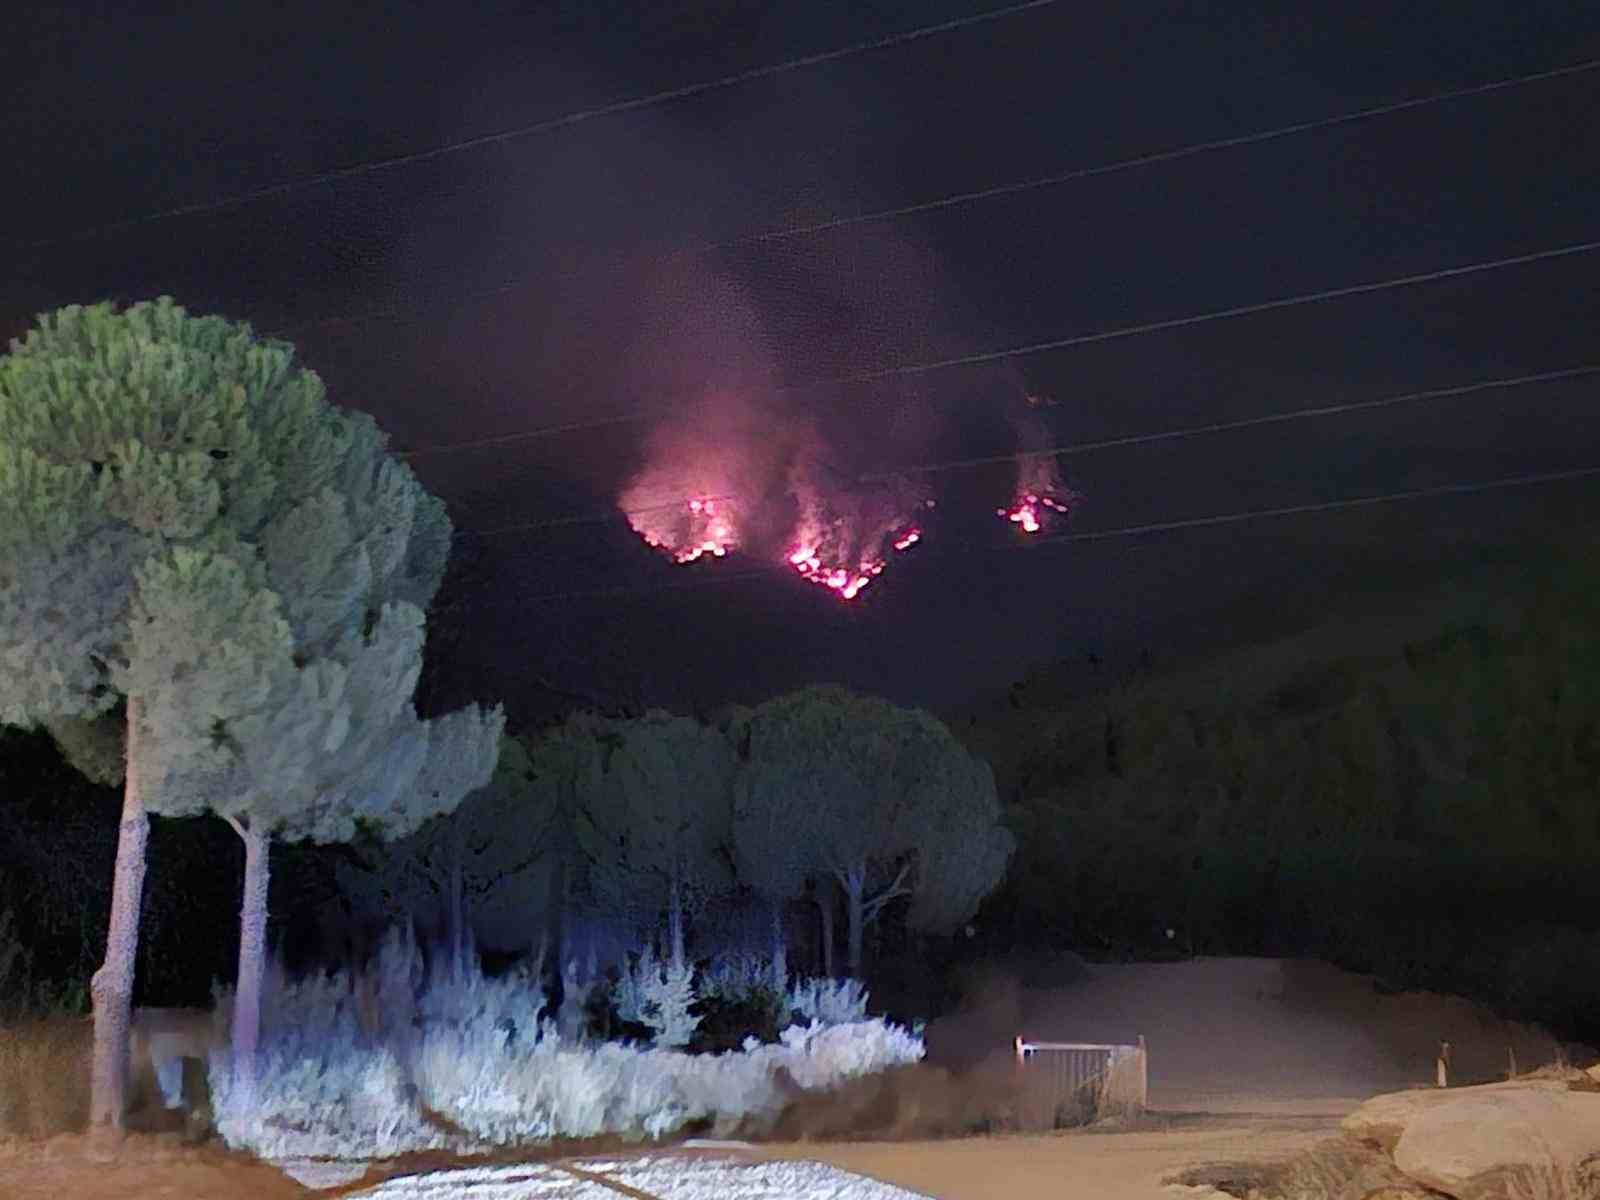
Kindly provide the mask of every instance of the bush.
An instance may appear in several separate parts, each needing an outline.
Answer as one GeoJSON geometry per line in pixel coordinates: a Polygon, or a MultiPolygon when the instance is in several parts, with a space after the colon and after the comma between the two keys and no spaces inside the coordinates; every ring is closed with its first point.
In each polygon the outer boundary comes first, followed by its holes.
{"type": "Polygon", "coordinates": [[[796,1089],[814,1091],[922,1058],[922,1042],[902,1029],[873,1021],[851,1025],[790,1027],[778,1044],[762,1046],[751,1040],[741,1052],[699,1055],[610,1044],[588,1047],[565,1044],[547,1026],[537,1040],[476,1026],[423,1030],[407,1063],[387,1047],[327,1046],[318,1056],[286,1054],[275,1047],[263,1055],[255,1107],[244,1110],[229,1092],[227,1071],[213,1063],[212,1084],[218,1130],[230,1146],[244,1147],[264,1157],[384,1158],[408,1151],[445,1148],[462,1151],[610,1134],[655,1140],[707,1122],[721,1130],[770,1128],[796,1089]]]}
{"type": "MultiPolygon", "coordinates": [[[[747,1035],[734,1051],[699,1054],[615,1044],[584,1045],[562,1040],[552,1021],[538,1019],[545,995],[531,972],[486,979],[476,969],[422,978],[414,944],[393,938],[365,972],[340,972],[289,984],[275,971],[266,980],[259,1080],[254,1106],[247,1109],[231,1088],[230,1065],[222,1054],[211,1063],[210,1080],[217,1128],[226,1142],[267,1157],[386,1157],[408,1151],[447,1148],[461,1150],[608,1134],[658,1139],[704,1123],[721,1129],[769,1127],[797,1089],[814,1091],[922,1058],[922,1041],[899,1027],[868,1020],[790,1026],[768,1044],[747,1035]],[[380,1020],[366,1012],[374,998],[393,1010],[380,1020]],[[402,1024],[393,1012],[415,1014],[402,1024]]],[[[833,1018],[865,1011],[865,993],[859,984],[822,981],[805,991],[812,1008],[833,1018]]],[[[714,1000],[725,1016],[760,1004],[773,1025],[777,997],[714,1000]]],[[[671,982],[651,960],[662,987],[671,982]]]]}
{"type": "Polygon", "coordinates": [[[778,1041],[781,1030],[790,1024],[792,1012],[787,1006],[787,998],[769,988],[761,988],[737,994],[715,993],[704,996],[698,1003],[699,1024],[689,1048],[692,1052],[707,1053],[739,1050],[749,1038],[766,1045],[778,1041]]]}
{"type": "Polygon", "coordinates": [[[853,979],[838,980],[822,978],[797,980],[788,997],[788,1007],[808,1020],[826,1025],[855,1023],[866,1020],[869,994],[861,982],[853,979]]]}

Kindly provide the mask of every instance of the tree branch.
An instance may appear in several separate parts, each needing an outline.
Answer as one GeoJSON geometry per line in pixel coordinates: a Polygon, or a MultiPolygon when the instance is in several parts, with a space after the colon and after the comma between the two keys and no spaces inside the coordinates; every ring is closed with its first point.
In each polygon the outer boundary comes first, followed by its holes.
{"type": "Polygon", "coordinates": [[[894,898],[911,895],[911,888],[903,886],[905,880],[911,869],[909,862],[902,866],[894,880],[883,890],[863,905],[863,916],[865,921],[874,920],[883,907],[894,898]]]}
{"type": "Polygon", "coordinates": [[[229,824],[242,840],[248,840],[249,832],[247,827],[236,817],[232,815],[222,814],[225,821],[229,824]]]}

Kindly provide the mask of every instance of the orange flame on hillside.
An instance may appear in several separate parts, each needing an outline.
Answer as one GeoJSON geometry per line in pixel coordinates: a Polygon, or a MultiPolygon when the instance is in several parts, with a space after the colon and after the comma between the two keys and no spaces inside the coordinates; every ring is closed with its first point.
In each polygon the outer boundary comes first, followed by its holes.
{"type": "Polygon", "coordinates": [[[705,556],[721,558],[738,545],[736,515],[729,500],[725,497],[699,496],[678,503],[633,511],[628,514],[630,524],[646,543],[669,554],[675,563],[686,564],[705,556]]]}

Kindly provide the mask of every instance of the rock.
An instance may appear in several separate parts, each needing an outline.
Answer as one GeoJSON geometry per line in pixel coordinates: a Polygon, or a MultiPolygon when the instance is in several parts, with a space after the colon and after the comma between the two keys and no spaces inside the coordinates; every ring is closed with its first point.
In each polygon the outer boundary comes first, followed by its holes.
{"type": "Polygon", "coordinates": [[[1600,1062],[1586,1069],[1585,1073],[1591,1081],[1600,1085],[1600,1062]]]}
{"type": "Polygon", "coordinates": [[[1377,1146],[1386,1153],[1392,1153],[1407,1127],[1420,1116],[1466,1096],[1499,1093],[1507,1090],[1521,1092],[1533,1091],[1566,1092],[1566,1083],[1556,1080],[1529,1080],[1456,1089],[1419,1089],[1380,1095],[1368,1100],[1343,1119],[1341,1126],[1344,1131],[1357,1139],[1377,1146]]]}
{"type": "Polygon", "coordinates": [[[1397,1169],[1424,1186],[1467,1200],[1493,1193],[1506,1173],[1521,1170],[1537,1172],[1576,1172],[1585,1161],[1600,1153],[1600,1094],[1568,1091],[1559,1081],[1553,1088],[1514,1083],[1443,1092],[1444,1101],[1415,1110],[1391,1152],[1397,1169]]]}

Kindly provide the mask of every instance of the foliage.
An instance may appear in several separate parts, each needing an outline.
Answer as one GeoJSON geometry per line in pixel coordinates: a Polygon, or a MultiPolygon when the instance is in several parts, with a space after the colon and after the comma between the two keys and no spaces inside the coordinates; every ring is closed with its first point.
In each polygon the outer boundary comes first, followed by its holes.
{"type": "Polygon", "coordinates": [[[622,1020],[642,1024],[651,1030],[654,1045],[666,1048],[675,1048],[687,1045],[693,1037],[699,1018],[690,1011],[695,999],[692,965],[660,960],[648,943],[629,963],[624,964],[613,992],[617,1010],[622,1020]]]}
{"type": "Polygon", "coordinates": [[[1600,614],[1592,555],[1579,555],[1546,578],[1520,615],[1331,660],[1283,648],[1275,671],[1246,675],[1235,657],[1204,673],[1143,676],[1104,694],[1043,711],[1024,711],[971,733],[996,759],[1020,851],[1006,886],[989,902],[983,922],[1033,945],[1074,945],[1093,956],[1218,953],[1316,956],[1408,986],[1460,993],[1579,1038],[1596,1036],[1592,961],[1600,887],[1592,865],[1600,847],[1600,614]]]}
{"type": "Polygon", "coordinates": [[[689,1047],[695,1054],[739,1050],[750,1038],[765,1045],[778,1041],[781,1031],[793,1022],[793,1011],[787,1007],[785,995],[765,984],[743,992],[702,992],[696,1004],[698,1024],[689,1047]]]}
{"type": "Polygon", "coordinates": [[[766,702],[732,724],[743,759],[736,787],[734,829],[738,860],[754,886],[770,896],[794,895],[799,881],[811,876],[837,887],[846,897],[852,970],[860,967],[863,929],[894,899],[911,896],[910,922],[923,930],[948,930],[967,918],[1003,875],[1013,844],[1002,823],[989,766],[971,756],[933,716],[834,687],[813,687],[766,702]]]}
{"type": "Polygon", "coordinates": [[[640,985],[643,1021],[652,1029],[655,1046],[668,1049],[681,1048],[691,1042],[700,1018],[690,1010],[695,1002],[692,965],[669,960],[644,976],[640,985]]]}
{"type": "MultiPolygon", "coordinates": [[[[485,781],[502,718],[473,709],[424,724],[410,706],[421,660],[422,614],[441,580],[451,531],[442,506],[388,450],[372,418],[328,406],[319,377],[298,367],[289,345],[257,339],[247,325],[193,316],[167,299],[119,310],[114,305],[70,306],[46,316],[0,360],[0,695],[0,724],[50,724],[70,758],[101,780],[114,778],[112,742],[92,725],[126,699],[126,781],[104,967],[96,976],[95,1120],[120,1120],[149,812],[182,816],[215,809],[246,839],[248,867],[241,916],[241,976],[258,972],[267,905],[266,839],[274,835],[348,841],[359,819],[401,834],[485,781]]],[[[254,987],[242,989],[242,1054],[248,1061],[254,1028],[254,987]]]]}
{"type": "Polygon", "coordinates": [[[32,987],[32,954],[17,938],[14,931],[14,919],[10,909],[0,909],[0,1019],[14,1011],[27,1007],[32,987]]]}
{"type": "Polygon", "coordinates": [[[590,868],[589,884],[594,893],[613,911],[640,904],[640,916],[647,919],[659,912],[667,913],[671,960],[677,970],[685,966],[686,918],[707,895],[731,888],[732,876],[726,857],[734,756],[720,732],[691,719],[654,711],[636,720],[608,722],[601,737],[606,747],[602,769],[577,810],[577,836],[590,868]]]}
{"type": "Polygon", "coordinates": [[[532,1042],[489,1027],[424,1029],[407,1073],[389,1048],[365,1049],[349,1043],[324,1046],[315,1058],[294,1059],[268,1045],[256,1110],[238,1111],[219,1072],[212,1072],[218,1128],[230,1146],[247,1148],[264,1157],[308,1156],[379,1157],[451,1144],[451,1139],[420,1116],[419,1102],[471,1137],[459,1150],[612,1134],[660,1139],[701,1120],[758,1130],[773,1122],[787,1100],[779,1069],[805,1090],[818,1090],[922,1058],[922,1043],[901,1029],[877,1021],[835,1027],[790,1027],[777,1045],[751,1044],[739,1052],[704,1056],[610,1044],[574,1048],[547,1034],[532,1042]],[[407,1075],[415,1082],[415,1099],[408,1098],[407,1075]]]}
{"type": "Polygon", "coordinates": [[[797,980],[787,996],[787,1007],[810,1022],[825,1025],[849,1024],[867,1019],[868,991],[859,980],[847,978],[838,980],[814,978],[797,980]]]}
{"type": "Polygon", "coordinates": [[[358,918],[380,924],[402,912],[418,923],[447,929],[454,902],[461,904],[462,934],[506,949],[521,949],[538,941],[537,916],[550,906],[562,863],[570,853],[570,818],[549,763],[534,755],[526,741],[503,734],[494,773],[487,785],[469,794],[457,809],[431,818],[412,834],[382,846],[363,841],[356,852],[340,860],[337,870],[340,891],[358,918]]]}
{"type": "MultiPolygon", "coordinates": [[[[582,1047],[560,1039],[552,1022],[538,1020],[545,999],[536,977],[523,972],[488,980],[474,968],[462,974],[427,969],[413,940],[399,930],[364,969],[287,980],[279,971],[266,976],[261,1073],[253,1105],[243,1102],[223,1061],[210,1065],[214,1107],[224,1140],[268,1157],[319,1155],[383,1157],[421,1148],[467,1149],[609,1133],[660,1138],[701,1120],[761,1129],[779,1114],[793,1085],[813,1091],[921,1058],[922,1043],[903,1030],[877,1021],[791,1026],[771,1045],[749,1037],[737,1052],[695,1055],[607,1043],[582,1047]],[[368,1014],[364,996],[417,1017],[368,1014]],[[424,1107],[464,1133],[466,1140],[450,1136],[424,1114],[424,1107]]],[[[656,960],[656,979],[668,980],[656,960]]]]}
{"type": "Polygon", "coordinates": [[[787,980],[777,980],[774,975],[774,965],[771,960],[750,952],[732,951],[714,955],[702,969],[699,980],[699,990],[702,996],[739,999],[759,991],[787,987],[787,980]]]}

